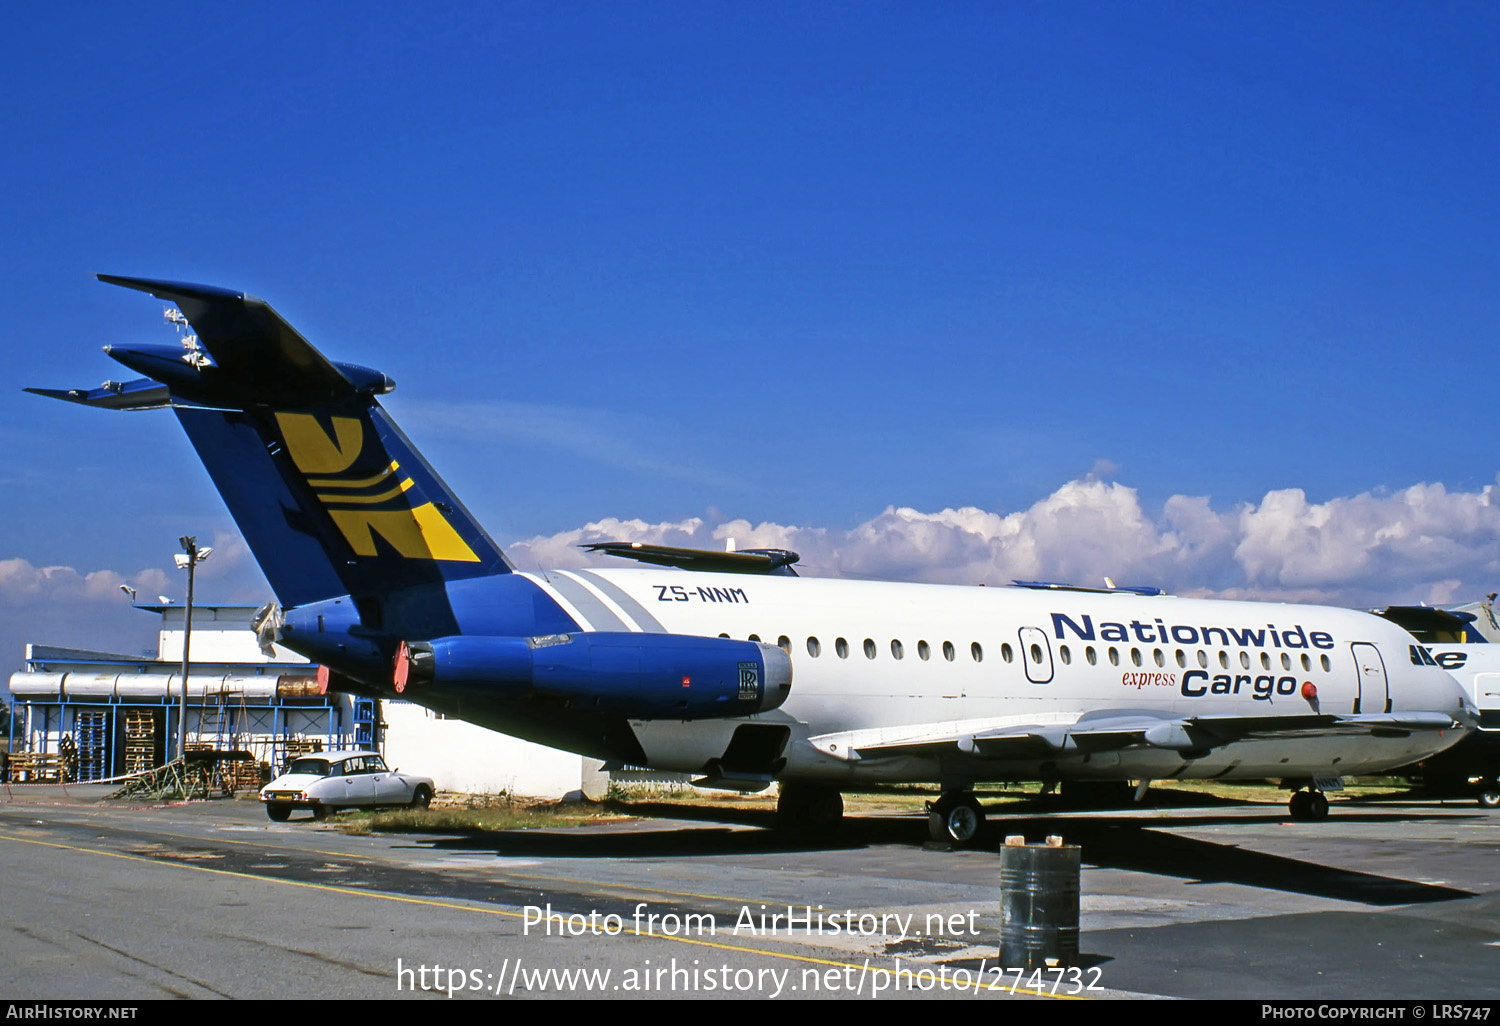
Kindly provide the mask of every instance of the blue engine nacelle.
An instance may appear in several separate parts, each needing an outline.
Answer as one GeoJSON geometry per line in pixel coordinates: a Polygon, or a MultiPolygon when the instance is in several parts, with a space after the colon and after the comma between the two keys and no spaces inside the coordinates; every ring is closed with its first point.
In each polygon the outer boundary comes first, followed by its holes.
{"type": "Polygon", "coordinates": [[[779,708],[790,692],[792,673],[790,657],[778,646],[723,638],[625,632],[581,632],[528,638],[459,636],[401,644],[396,661],[394,682],[398,693],[424,692],[520,699],[538,696],[566,699],[579,708],[636,719],[694,719],[741,716],[779,708]]]}

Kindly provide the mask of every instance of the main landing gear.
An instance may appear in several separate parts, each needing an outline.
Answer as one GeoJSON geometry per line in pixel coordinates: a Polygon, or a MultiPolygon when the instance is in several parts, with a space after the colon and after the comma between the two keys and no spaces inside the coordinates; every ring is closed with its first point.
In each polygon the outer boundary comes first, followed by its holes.
{"type": "Polygon", "coordinates": [[[927,804],[929,835],[933,841],[964,845],[972,841],[983,826],[985,819],[984,812],[977,799],[971,792],[945,792],[938,800],[927,804]]]}
{"type": "Polygon", "coordinates": [[[1292,819],[1300,821],[1313,821],[1327,819],[1330,804],[1322,791],[1310,787],[1294,793],[1289,801],[1289,809],[1292,819]]]}
{"type": "Polygon", "coordinates": [[[844,808],[841,794],[837,789],[824,785],[791,781],[780,784],[777,808],[778,825],[784,829],[811,834],[825,834],[835,829],[842,820],[844,808]]]}

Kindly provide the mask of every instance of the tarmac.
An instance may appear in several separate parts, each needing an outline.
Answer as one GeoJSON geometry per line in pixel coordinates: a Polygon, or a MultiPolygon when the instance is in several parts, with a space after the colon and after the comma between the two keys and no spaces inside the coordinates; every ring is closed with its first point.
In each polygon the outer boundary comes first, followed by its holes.
{"type": "Polygon", "coordinates": [[[0,869],[5,885],[5,929],[0,934],[0,993],[17,999],[144,1000],[167,997],[370,998],[618,997],[1110,1000],[1136,998],[1489,1002],[1500,993],[1500,815],[1468,802],[1336,802],[1327,821],[1294,822],[1283,806],[1238,804],[1041,815],[1029,805],[987,825],[976,847],[952,852],[927,845],[921,816],[855,815],[829,840],[784,835],[764,811],[699,803],[642,805],[646,817],[571,828],[375,835],[349,834],[340,818],[269,823],[257,802],[245,798],[161,804],[109,802],[112,787],[51,785],[0,791],[0,869]],[[1052,833],[1081,848],[1079,954],[1072,965],[1026,973],[1000,964],[999,846],[1013,833],[1035,842],[1052,833]]]}

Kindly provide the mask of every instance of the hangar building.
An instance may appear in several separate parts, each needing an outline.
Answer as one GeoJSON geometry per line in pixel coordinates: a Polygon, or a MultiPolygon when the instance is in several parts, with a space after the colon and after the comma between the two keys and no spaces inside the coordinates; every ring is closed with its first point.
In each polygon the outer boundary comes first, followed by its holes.
{"type": "MultiPolygon", "coordinates": [[[[515,739],[465,722],[446,719],[410,702],[320,693],[314,665],[277,645],[266,655],[249,626],[255,607],[193,605],[186,732],[188,746],[247,753],[262,772],[280,770],[292,756],[310,750],[374,746],[391,765],[432,777],[440,791],[558,797],[578,792],[597,798],[609,784],[600,762],[515,739]]],[[[28,644],[24,669],[11,675],[9,686],[13,701],[9,746],[11,779],[53,779],[66,768],[69,780],[104,781],[160,766],[174,748],[179,722],[185,607],[169,604],[136,606],[162,618],[156,658],[28,644]]]]}

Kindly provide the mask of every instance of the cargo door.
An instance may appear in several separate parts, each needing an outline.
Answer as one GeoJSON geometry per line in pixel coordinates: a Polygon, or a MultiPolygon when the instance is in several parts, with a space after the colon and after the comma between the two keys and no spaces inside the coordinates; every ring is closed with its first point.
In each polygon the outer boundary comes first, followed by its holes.
{"type": "Polygon", "coordinates": [[[1389,712],[1391,708],[1387,675],[1381,655],[1375,645],[1368,643],[1353,643],[1352,647],[1358,676],[1356,696],[1353,708],[1354,713],[1370,713],[1389,712]]]}

